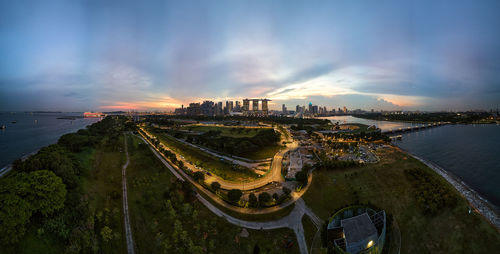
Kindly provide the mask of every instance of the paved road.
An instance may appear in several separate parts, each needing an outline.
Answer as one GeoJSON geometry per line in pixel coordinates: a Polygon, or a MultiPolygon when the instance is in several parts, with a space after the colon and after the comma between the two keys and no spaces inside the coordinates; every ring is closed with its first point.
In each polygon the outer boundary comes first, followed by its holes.
{"type": "Polygon", "coordinates": [[[135,253],[134,248],[134,243],[131,230],[130,223],[128,207],[127,183],[126,176],[126,168],[128,167],[129,161],[129,157],[127,145],[127,139],[125,135],[125,144],[126,162],[123,166],[122,169],[122,188],[123,206],[124,222],[126,238],[127,246],[127,253],[129,254],[133,254],[135,253]]]}

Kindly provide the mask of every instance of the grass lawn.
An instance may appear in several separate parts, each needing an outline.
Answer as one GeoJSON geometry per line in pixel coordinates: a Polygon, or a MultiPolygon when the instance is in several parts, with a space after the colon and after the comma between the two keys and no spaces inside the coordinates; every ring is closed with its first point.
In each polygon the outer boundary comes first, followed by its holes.
{"type": "Polygon", "coordinates": [[[358,202],[365,203],[370,202],[395,217],[401,232],[401,253],[491,253],[500,249],[500,235],[481,215],[474,213],[468,215],[468,203],[448,182],[423,164],[409,156],[394,149],[386,149],[378,154],[381,159],[379,163],[356,168],[328,171],[315,171],[312,184],[303,198],[307,204],[322,219],[327,219],[331,213],[341,206],[358,202]],[[417,204],[412,185],[404,175],[404,169],[417,169],[426,171],[440,183],[452,189],[453,195],[457,195],[458,201],[456,207],[443,209],[433,216],[425,216],[417,204]]]}
{"type": "Polygon", "coordinates": [[[220,131],[221,131],[221,136],[233,137],[234,138],[248,137],[252,137],[256,135],[260,130],[267,129],[271,129],[269,128],[247,128],[243,127],[223,126],[185,126],[180,129],[183,129],[197,132],[220,131]]]}
{"type": "Polygon", "coordinates": [[[128,138],[131,161],[127,171],[127,175],[129,190],[129,205],[132,227],[137,253],[162,253],[165,247],[174,244],[172,239],[176,239],[175,230],[171,225],[174,220],[178,220],[176,227],[182,227],[181,240],[186,238],[194,244],[203,248],[202,253],[253,253],[254,247],[258,243],[261,253],[299,253],[294,232],[290,229],[279,229],[267,231],[248,230],[249,236],[245,238],[239,236],[242,229],[229,223],[225,220],[216,216],[196,200],[191,202],[185,201],[179,193],[171,191],[175,183],[175,178],[171,173],[154,155],[146,145],[139,145],[142,141],[132,136],[128,138]],[[171,217],[165,205],[171,202],[183,203],[182,209],[175,209],[176,216],[171,217]],[[284,249],[283,241],[290,239],[295,243],[291,250],[284,249]]]}
{"type": "Polygon", "coordinates": [[[249,181],[257,179],[258,175],[253,171],[249,169],[233,170],[232,165],[216,157],[191,146],[187,145],[164,133],[160,133],[152,131],[151,133],[158,137],[162,143],[171,149],[185,157],[186,159],[194,164],[219,176],[226,180],[235,181],[249,181]]]}
{"type": "Polygon", "coordinates": [[[307,215],[304,215],[302,218],[302,224],[304,229],[304,233],[307,244],[308,249],[310,249],[315,235],[317,231],[318,231],[316,227],[307,215]]]}
{"type": "Polygon", "coordinates": [[[252,153],[248,153],[250,154],[243,156],[246,158],[254,160],[260,160],[274,157],[274,155],[284,146],[282,146],[278,144],[274,144],[276,145],[262,147],[252,153]]]}

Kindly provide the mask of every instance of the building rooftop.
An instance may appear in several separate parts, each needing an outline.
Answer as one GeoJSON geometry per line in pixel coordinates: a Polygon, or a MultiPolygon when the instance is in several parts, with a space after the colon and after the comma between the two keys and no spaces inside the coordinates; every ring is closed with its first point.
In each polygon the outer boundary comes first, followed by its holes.
{"type": "Polygon", "coordinates": [[[373,235],[373,234],[377,235],[377,230],[375,226],[370,218],[367,213],[363,213],[363,214],[346,219],[341,220],[341,225],[344,229],[345,237],[347,244],[361,241],[373,235]]]}

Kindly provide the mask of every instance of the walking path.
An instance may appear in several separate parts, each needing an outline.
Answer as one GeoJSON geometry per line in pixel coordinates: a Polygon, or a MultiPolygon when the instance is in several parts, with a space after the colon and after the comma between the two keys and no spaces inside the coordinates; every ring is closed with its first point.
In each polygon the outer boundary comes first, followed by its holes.
{"type": "MultiPolygon", "coordinates": [[[[231,216],[222,211],[207,200],[202,195],[196,194],[197,199],[216,215],[225,219],[232,224],[247,228],[259,230],[265,230],[281,228],[290,228],[295,232],[300,251],[303,254],[307,254],[308,252],[307,244],[305,239],[304,230],[302,224],[302,218],[306,213],[310,218],[318,229],[321,224],[321,219],[313,213],[311,209],[307,207],[304,201],[299,196],[295,201],[296,205],[292,211],[286,216],[277,220],[261,222],[249,221],[242,220],[231,216]]],[[[141,136],[139,136],[143,141],[150,144],[150,149],[174,175],[177,178],[182,181],[186,181],[187,180],[197,186],[199,185],[182,171],[178,171],[163,158],[153,147],[150,142],[141,136]]],[[[215,195],[202,187],[200,185],[198,189],[208,195],[215,195]]],[[[215,198],[214,201],[225,206],[229,206],[215,198]]]]}
{"type": "Polygon", "coordinates": [[[127,246],[127,253],[129,254],[133,254],[135,253],[134,249],[134,245],[130,223],[128,208],[127,182],[126,179],[126,169],[128,166],[130,159],[129,161],[129,156],[127,146],[127,140],[125,135],[125,143],[126,163],[123,165],[122,170],[122,186],[123,206],[124,222],[126,238],[127,246]]]}

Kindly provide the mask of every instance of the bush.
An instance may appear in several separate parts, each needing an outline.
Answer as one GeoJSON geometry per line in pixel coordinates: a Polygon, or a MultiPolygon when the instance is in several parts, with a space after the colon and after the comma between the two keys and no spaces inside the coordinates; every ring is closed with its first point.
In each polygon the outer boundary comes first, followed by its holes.
{"type": "Polygon", "coordinates": [[[232,202],[237,203],[240,199],[242,195],[242,191],[238,189],[233,189],[228,192],[228,199],[232,202]]]}
{"type": "Polygon", "coordinates": [[[274,200],[278,200],[279,199],[279,195],[276,193],[275,192],[272,196],[274,200]]]}
{"type": "Polygon", "coordinates": [[[285,187],[283,187],[282,190],[286,196],[290,195],[291,191],[289,188],[285,187]]]}
{"type": "Polygon", "coordinates": [[[258,203],[256,195],[253,193],[252,192],[249,196],[249,206],[252,207],[257,207],[258,205],[258,203]]]}
{"type": "Polygon", "coordinates": [[[211,187],[213,191],[217,192],[221,187],[220,183],[219,183],[215,181],[211,183],[211,187]]]}
{"type": "Polygon", "coordinates": [[[295,174],[295,176],[296,180],[304,185],[307,185],[308,181],[308,176],[307,172],[303,171],[300,171],[295,174]]]}
{"type": "Polygon", "coordinates": [[[266,192],[263,192],[259,194],[259,202],[261,206],[263,206],[271,200],[271,198],[270,194],[266,192]]]}
{"type": "Polygon", "coordinates": [[[194,173],[193,177],[195,181],[200,182],[204,181],[205,177],[205,175],[202,171],[198,171],[194,173]]]}

